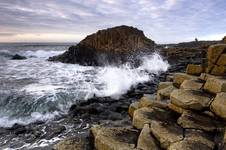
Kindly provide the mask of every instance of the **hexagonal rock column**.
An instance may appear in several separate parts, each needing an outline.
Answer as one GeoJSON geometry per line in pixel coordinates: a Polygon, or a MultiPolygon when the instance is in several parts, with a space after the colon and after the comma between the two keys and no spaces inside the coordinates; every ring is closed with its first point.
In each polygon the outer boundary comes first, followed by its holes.
{"type": "Polygon", "coordinates": [[[213,102],[212,102],[210,107],[211,109],[214,113],[222,118],[226,119],[226,93],[222,92],[223,93],[218,93],[213,102]]]}
{"type": "Polygon", "coordinates": [[[217,94],[215,93],[226,92],[226,79],[218,78],[209,78],[206,82],[204,86],[204,89],[209,92],[212,93],[217,94]]]}
{"type": "Polygon", "coordinates": [[[138,139],[139,133],[139,131],[134,129],[131,127],[94,127],[92,128],[91,129],[91,133],[93,134],[94,138],[95,148],[98,150],[135,150],[136,148],[136,143],[138,139]]]}
{"type": "Polygon", "coordinates": [[[156,141],[155,140],[152,136],[150,132],[150,129],[149,124],[145,124],[139,136],[137,144],[137,148],[143,150],[160,150],[159,146],[158,146],[156,141]]]}
{"type": "Polygon", "coordinates": [[[176,73],[174,74],[173,85],[179,88],[181,84],[182,84],[184,80],[188,80],[192,79],[196,80],[198,77],[197,76],[189,75],[185,73],[176,73]]]}
{"type": "Polygon", "coordinates": [[[151,124],[153,120],[154,121],[171,122],[176,122],[179,116],[178,115],[178,114],[172,111],[167,109],[163,109],[155,107],[150,108],[148,107],[143,107],[145,108],[141,108],[135,111],[133,117],[133,126],[137,128],[138,129],[142,129],[145,123],[146,124],[151,124]]]}
{"type": "Polygon", "coordinates": [[[183,139],[183,128],[182,128],[175,123],[167,123],[163,122],[153,121],[151,124],[151,131],[156,138],[160,143],[161,147],[165,149],[171,144],[179,141],[183,139]]]}
{"type": "Polygon", "coordinates": [[[177,89],[179,90],[175,90],[172,92],[170,97],[171,103],[175,104],[175,105],[183,108],[186,109],[201,110],[205,108],[208,108],[212,100],[211,96],[210,95],[199,91],[189,90],[177,89]]]}
{"type": "Polygon", "coordinates": [[[201,65],[189,64],[188,64],[186,69],[186,73],[188,74],[195,75],[200,75],[204,70],[202,66],[201,65]]]}

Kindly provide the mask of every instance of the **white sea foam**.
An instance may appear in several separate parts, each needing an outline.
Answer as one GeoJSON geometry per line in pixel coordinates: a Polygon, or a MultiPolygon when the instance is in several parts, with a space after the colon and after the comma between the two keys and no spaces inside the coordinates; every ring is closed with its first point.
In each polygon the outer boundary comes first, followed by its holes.
{"type": "MultiPolygon", "coordinates": [[[[0,73],[1,71],[0,79],[4,84],[0,88],[5,89],[5,86],[12,86],[18,94],[19,101],[15,97],[14,101],[9,100],[7,104],[4,103],[5,107],[0,107],[0,126],[6,127],[7,126],[11,126],[15,123],[26,124],[39,120],[44,120],[52,119],[56,116],[62,113],[66,113],[70,107],[76,100],[87,99],[94,95],[103,97],[106,96],[111,96],[115,98],[119,98],[119,96],[126,93],[132,86],[152,80],[152,76],[149,74],[157,74],[168,69],[169,64],[160,57],[160,55],[156,54],[141,57],[142,63],[138,68],[134,68],[127,64],[119,67],[114,66],[98,67],[91,67],[72,64],[68,64],[49,62],[44,59],[61,53],[63,51],[25,51],[26,56],[35,56],[35,58],[30,58],[26,60],[17,61],[15,60],[10,60],[3,66],[0,67],[0,73]],[[17,114],[18,110],[27,108],[29,106],[28,110],[23,110],[26,114],[26,116],[20,115],[17,114]],[[27,112],[29,112],[30,116],[27,116],[27,112]],[[18,105],[14,105],[15,101],[18,105]]],[[[0,104],[4,99],[0,100],[0,104]]]]}

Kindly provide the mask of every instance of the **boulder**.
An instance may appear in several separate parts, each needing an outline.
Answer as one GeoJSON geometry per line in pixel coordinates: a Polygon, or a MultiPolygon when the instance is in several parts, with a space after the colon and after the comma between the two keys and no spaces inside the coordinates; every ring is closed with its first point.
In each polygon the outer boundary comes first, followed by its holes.
{"type": "Polygon", "coordinates": [[[189,64],[188,64],[186,69],[186,73],[188,74],[195,75],[200,75],[203,71],[203,67],[201,65],[189,64]]]}
{"type": "Polygon", "coordinates": [[[199,78],[200,80],[205,81],[206,81],[210,78],[220,78],[220,76],[216,76],[206,73],[202,73],[199,78]]]}
{"type": "Polygon", "coordinates": [[[139,109],[134,112],[133,121],[133,126],[137,128],[138,129],[142,129],[145,123],[146,124],[151,124],[152,121],[156,121],[171,122],[176,122],[177,118],[178,118],[178,114],[172,111],[167,109],[163,109],[155,107],[149,108],[151,107],[144,107],[139,109]]]}
{"type": "Polygon", "coordinates": [[[155,137],[160,143],[161,147],[162,148],[166,149],[170,144],[174,143],[183,139],[183,128],[182,128],[175,123],[167,123],[163,122],[153,121],[151,124],[151,131],[152,133],[155,137]]]}
{"type": "Polygon", "coordinates": [[[222,92],[223,93],[218,93],[217,95],[211,104],[210,108],[214,113],[222,118],[226,119],[226,93],[222,92]]]}
{"type": "Polygon", "coordinates": [[[81,137],[70,137],[72,138],[68,138],[61,141],[57,144],[54,147],[55,150],[91,150],[91,147],[88,139],[85,139],[81,137]]]}
{"type": "Polygon", "coordinates": [[[199,90],[203,87],[204,83],[199,80],[186,80],[181,84],[180,89],[193,90],[199,90]]]}
{"type": "Polygon", "coordinates": [[[184,111],[180,118],[179,118],[177,122],[179,122],[177,123],[183,127],[183,128],[188,129],[195,129],[207,131],[212,132],[216,130],[217,128],[216,124],[214,123],[216,123],[213,119],[213,118],[208,116],[204,114],[197,113],[190,111],[184,111]]]}
{"type": "Polygon", "coordinates": [[[136,143],[138,139],[139,134],[138,130],[136,130],[130,127],[97,127],[99,128],[94,127],[92,129],[91,127],[91,132],[94,136],[94,140],[95,148],[98,150],[131,150],[136,149],[136,143]]]}
{"type": "Polygon", "coordinates": [[[134,111],[138,109],[139,107],[139,102],[135,102],[131,104],[130,105],[128,111],[129,116],[132,117],[133,117],[133,115],[134,111]]]}
{"type": "Polygon", "coordinates": [[[225,52],[226,48],[226,44],[217,44],[210,46],[208,49],[207,55],[208,61],[212,62],[214,64],[218,63],[217,62],[217,61],[223,52],[225,52]]]}
{"type": "Polygon", "coordinates": [[[200,142],[195,141],[191,139],[186,139],[181,141],[171,144],[170,146],[169,146],[167,150],[197,150],[195,149],[200,150],[214,150],[208,146],[200,142]]]}
{"type": "Polygon", "coordinates": [[[186,109],[201,110],[209,107],[210,103],[211,103],[212,99],[210,95],[202,92],[200,91],[189,90],[177,89],[179,90],[175,90],[172,92],[170,97],[171,103],[179,107],[186,109]]]}
{"type": "Polygon", "coordinates": [[[223,76],[225,73],[225,66],[222,66],[214,65],[213,69],[212,69],[210,74],[218,76],[223,76]]]}
{"type": "Polygon", "coordinates": [[[185,139],[192,140],[198,143],[202,143],[202,144],[206,145],[212,149],[214,149],[215,145],[214,140],[214,136],[212,134],[205,132],[201,130],[191,129],[186,129],[185,132],[185,139]]]}
{"type": "Polygon", "coordinates": [[[225,44],[226,42],[226,35],[222,40],[225,44]]]}
{"type": "Polygon", "coordinates": [[[186,110],[182,108],[175,105],[171,103],[169,103],[168,106],[168,108],[172,110],[173,111],[177,112],[177,113],[181,114],[186,110]]]}
{"type": "Polygon", "coordinates": [[[14,54],[16,55],[13,55],[11,59],[14,60],[21,60],[28,59],[24,56],[22,56],[18,54],[14,54]]]}
{"type": "Polygon", "coordinates": [[[139,108],[148,107],[154,107],[163,108],[167,108],[167,104],[163,102],[159,101],[157,101],[153,98],[155,97],[149,96],[143,96],[139,101],[139,108]]]}
{"type": "Polygon", "coordinates": [[[144,35],[143,31],[139,30],[136,28],[123,25],[124,26],[119,26],[99,31],[93,34],[89,35],[75,46],[71,46],[66,52],[58,56],[50,57],[49,60],[52,61],[58,61],[66,63],[77,63],[83,65],[100,65],[119,64],[124,63],[128,61],[134,61],[139,53],[145,52],[150,53],[154,51],[155,42],[149,39],[144,35]],[[133,59],[130,58],[133,57],[133,59]]]}
{"type": "Polygon", "coordinates": [[[171,85],[167,87],[157,91],[157,100],[160,101],[165,101],[170,99],[170,94],[176,89],[178,89],[172,85],[171,85]]]}
{"type": "Polygon", "coordinates": [[[179,88],[181,84],[182,84],[184,80],[197,79],[197,77],[192,75],[189,75],[185,73],[176,73],[174,74],[174,78],[173,82],[174,86],[178,87],[179,88]]]}
{"type": "Polygon", "coordinates": [[[137,144],[137,148],[141,150],[160,150],[159,146],[158,146],[156,141],[155,140],[152,136],[150,131],[149,124],[145,124],[139,136],[137,144]]]}
{"type": "Polygon", "coordinates": [[[158,89],[156,90],[160,90],[168,87],[168,86],[172,86],[174,84],[171,82],[160,82],[158,86],[158,89]]]}
{"type": "Polygon", "coordinates": [[[206,82],[204,86],[204,90],[205,90],[211,93],[216,93],[214,94],[222,92],[226,92],[226,79],[220,78],[209,78],[206,82]]]}
{"type": "Polygon", "coordinates": [[[225,66],[226,64],[226,54],[224,53],[223,55],[222,53],[217,62],[217,65],[220,65],[225,66]]]}

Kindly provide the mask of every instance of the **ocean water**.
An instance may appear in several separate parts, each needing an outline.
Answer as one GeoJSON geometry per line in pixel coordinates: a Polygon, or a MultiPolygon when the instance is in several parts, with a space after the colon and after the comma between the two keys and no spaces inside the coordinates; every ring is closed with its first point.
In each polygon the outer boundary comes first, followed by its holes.
{"type": "Polygon", "coordinates": [[[58,62],[51,62],[47,61],[48,57],[60,54],[67,50],[71,44],[62,44],[46,43],[42,44],[32,43],[17,43],[13,44],[0,44],[0,127],[11,127],[14,123],[27,124],[37,121],[48,121],[67,113],[71,105],[75,103],[78,100],[86,100],[94,96],[102,97],[109,96],[116,98],[125,93],[133,86],[151,80],[153,74],[158,74],[167,70],[169,66],[167,62],[163,60],[159,54],[155,53],[140,58],[143,63],[137,68],[133,68],[128,63],[117,67],[115,66],[96,67],[88,66],[83,66],[75,64],[66,64],[58,62]],[[18,54],[28,57],[24,60],[11,60],[11,56],[18,54]]]}

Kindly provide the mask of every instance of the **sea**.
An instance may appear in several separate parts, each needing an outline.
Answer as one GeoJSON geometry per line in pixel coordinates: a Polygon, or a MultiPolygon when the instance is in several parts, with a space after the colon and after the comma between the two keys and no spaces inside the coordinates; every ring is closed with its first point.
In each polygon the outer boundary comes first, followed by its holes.
{"type": "Polygon", "coordinates": [[[72,105],[79,101],[86,100],[93,97],[106,97],[108,96],[117,99],[131,88],[139,84],[153,80],[153,74],[157,75],[162,72],[167,71],[169,64],[156,52],[150,55],[142,56],[140,59],[142,63],[137,67],[135,68],[129,64],[123,64],[119,66],[111,66],[109,65],[100,67],[92,66],[83,66],[76,64],[67,64],[59,62],[52,62],[48,61],[49,57],[61,54],[67,50],[71,45],[75,45],[77,43],[1,43],[0,46],[0,127],[5,128],[11,127],[15,124],[27,125],[38,121],[47,122],[53,120],[58,117],[66,114],[72,105]],[[27,58],[23,60],[12,60],[12,58],[16,53],[27,58]]]}

